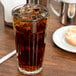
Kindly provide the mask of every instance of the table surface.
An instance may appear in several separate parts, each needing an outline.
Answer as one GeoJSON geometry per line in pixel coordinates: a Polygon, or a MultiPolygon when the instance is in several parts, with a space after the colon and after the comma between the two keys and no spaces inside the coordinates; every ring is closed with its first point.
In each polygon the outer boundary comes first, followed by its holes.
{"type": "MultiPolygon", "coordinates": [[[[36,75],[34,76],[76,76],[76,54],[74,53],[75,54],[67,52],[66,51],[59,48],[54,44],[52,40],[52,36],[55,30],[59,28],[65,26],[59,23],[59,18],[53,14],[53,13],[49,7],[48,5],[48,8],[50,12],[50,13],[47,25],[47,40],[46,44],[45,53],[43,65],[43,71],[36,75]]],[[[3,14],[1,10],[2,10],[1,4],[0,6],[0,58],[4,56],[9,53],[15,49],[14,34],[13,29],[4,25],[3,18],[3,14]]],[[[0,76],[28,76],[26,75],[25,75],[21,73],[18,71],[16,61],[17,63],[16,58],[17,60],[16,55],[15,55],[3,63],[1,64],[0,65],[0,76]]]]}

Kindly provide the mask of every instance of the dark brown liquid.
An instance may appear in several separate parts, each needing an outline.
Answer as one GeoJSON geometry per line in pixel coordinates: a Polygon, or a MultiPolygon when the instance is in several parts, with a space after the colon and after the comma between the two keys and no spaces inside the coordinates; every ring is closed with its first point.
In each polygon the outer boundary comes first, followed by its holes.
{"type": "Polygon", "coordinates": [[[38,69],[42,66],[43,58],[45,46],[45,41],[44,43],[45,39],[45,33],[46,25],[47,17],[46,19],[38,20],[40,21],[30,22],[32,21],[28,22],[29,21],[25,22],[21,21],[14,17],[13,16],[14,22],[15,31],[16,33],[15,34],[16,48],[18,55],[18,59],[19,67],[23,69],[23,70],[30,71],[34,71],[38,69]]]}

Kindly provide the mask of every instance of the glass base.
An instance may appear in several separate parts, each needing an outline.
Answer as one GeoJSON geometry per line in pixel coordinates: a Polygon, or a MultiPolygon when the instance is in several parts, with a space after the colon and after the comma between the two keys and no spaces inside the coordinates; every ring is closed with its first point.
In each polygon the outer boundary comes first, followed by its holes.
{"type": "Polygon", "coordinates": [[[19,67],[18,66],[19,71],[23,73],[24,74],[31,75],[32,74],[36,74],[42,71],[42,67],[35,71],[26,71],[22,69],[19,67]]]}

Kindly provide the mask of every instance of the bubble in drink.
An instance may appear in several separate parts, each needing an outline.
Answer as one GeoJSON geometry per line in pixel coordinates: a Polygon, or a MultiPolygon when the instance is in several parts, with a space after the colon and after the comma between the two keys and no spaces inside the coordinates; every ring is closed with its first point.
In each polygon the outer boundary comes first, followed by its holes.
{"type": "Polygon", "coordinates": [[[15,32],[15,36],[16,48],[18,55],[18,59],[19,67],[23,70],[30,71],[34,71],[40,69],[42,66],[43,58],[45,49],[45,45],[44,41],[45,37],[45,31],[46,27],[47,17],[48,12],[47,11],[42,9],[38,6],[34,5],[35,6],[28,5],[30,6],[25,5],[27,6],[24,6],[15,10],[13,13],[14,26],[15,32]]]}

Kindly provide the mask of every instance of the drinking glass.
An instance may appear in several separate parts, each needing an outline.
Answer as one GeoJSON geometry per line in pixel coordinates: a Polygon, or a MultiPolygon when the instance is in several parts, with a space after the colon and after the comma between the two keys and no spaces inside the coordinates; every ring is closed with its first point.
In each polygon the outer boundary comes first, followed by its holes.
{"type": "Polygon", "coordinates": [[[19,71],[25,74],[34,74],[39,73],[42,69],[43,58],[45,49],[45,36],[47,21],[48,15],[48,11],[44,6],[37,4],[25,4],[27,5],[22,5],[15,7],[12,11],[13,18],[13,22],[15,37],[16,50],[18,59],[18,67],[19,71]]]}

